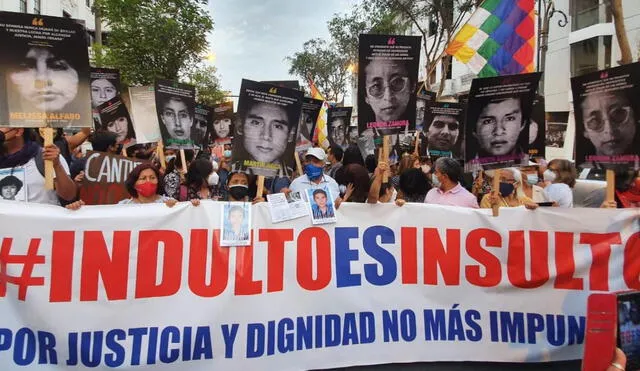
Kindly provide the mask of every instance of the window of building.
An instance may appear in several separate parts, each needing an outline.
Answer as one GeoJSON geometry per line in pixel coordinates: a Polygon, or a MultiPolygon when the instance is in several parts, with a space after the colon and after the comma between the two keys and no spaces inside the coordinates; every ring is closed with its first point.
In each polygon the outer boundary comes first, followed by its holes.
{"type": "Polygon", "coordinates": [[[571,76],[573,77],[593,72],[611,67],[611,46],[612,36],[601,36],[587,39],[577,43],[571,44],[571,76]]]}
{"type": "Polygon", "coordinates": [[[600,0],[571,0],[571,15],[572,31],[574,31],[600,23],[606,23],[611,22],[612,18],[611,12],[606,4],[600,4],[600,0]]]}
{"type": "Polygon", "coordinates": [[[71,18],[71,14],[65,11],[63,11],[63,17],[67,18],[71,18]]]}
{"type": "Polygon", "coordinates": [[[90,8],[91,8],[91,0],[86,0],[86,6],[90,8]]]}
{"type": "Polygon", "coordinates": [[[428,33],[429,36],[434,35],[437,33],[438,29],[438,23],[436,18],[434,17],[429,18],[428,33]]]}
{"type": "Polygon", "coordinates": [[[446,79],[452,79],[452,57],[450,56],[443,56],[441,64],[442,68],[442,72],[446,75],[446,79]]]}
{"type": "Polygon", "coordinates": [[[20,12],[26,13],[27,11],[27,0],[20,0],[19,4],[20,6],[20,12]]]}
{"type": "Polygon", "coordinates": [[[37,14],[41,14],[41,0],[34,0],[34,13],[37,14]]]}

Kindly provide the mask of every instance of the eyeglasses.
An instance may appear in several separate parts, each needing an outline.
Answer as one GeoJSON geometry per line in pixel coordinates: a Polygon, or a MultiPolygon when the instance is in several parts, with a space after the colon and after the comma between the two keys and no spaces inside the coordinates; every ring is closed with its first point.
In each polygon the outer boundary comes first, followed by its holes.
{"type": "Polygon", "coordinates": [[[588,129],[597,132],[602,132],[605,127],[605,121],[609,122],[609,125],[616,128],[628,123],[628,121],[631,115],[631,106],[614,106],[606,112],[606,118],[601,111],[592,112],[589,117],[585,119],[585,124],[588,129]]]}
{"type": "Polygon", "coordinates": [[[392,93],[397,93],[402,91],[406,89],[409,81],[409,77],[404,76],[396,76],[391,79],[386,85],[383,80],[379,78],[374,79],[374,81],[372,85],[367,86],[366,90],[369,95],[376,98],[382,98],[387,88],[387,86],[392,93]]]}
{"type": "Polygon", "coordinates": [[[451,122],[447,123],[442,121],[436,121],[432,123],[432,126],[437,129],[442,129],[446,126],[447,126],[449,131],[455,131],[459,130],[459,123],[457,122],[451,122]]]}

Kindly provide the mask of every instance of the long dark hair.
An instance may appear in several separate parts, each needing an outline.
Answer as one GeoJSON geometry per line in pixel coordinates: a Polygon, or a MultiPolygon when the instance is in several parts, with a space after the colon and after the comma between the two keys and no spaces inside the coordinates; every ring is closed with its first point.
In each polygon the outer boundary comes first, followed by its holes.
{"type": "Polygon", "coordinates": [[[208,180],[209,175],[213,172],[213,166],[211,161],[203,159],[197,159],[189,165],[188,171],[186,175],[186,184],[188,187],[199,188],[206,184],[208,180]]]}

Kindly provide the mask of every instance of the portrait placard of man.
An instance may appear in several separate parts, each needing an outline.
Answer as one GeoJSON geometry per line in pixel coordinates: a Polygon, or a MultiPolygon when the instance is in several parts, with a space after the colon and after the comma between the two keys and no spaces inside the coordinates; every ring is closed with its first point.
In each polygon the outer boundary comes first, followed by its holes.
{"type": "Polygon", "coordinates": [[[427,148],[421,151],[422,155],[434,157],[448,157],[461,158],[462,153],[461,148],[460,149],[464,132],[462,124],[464,108],[459,103],[439,102],[435,102],[426,108],[425,119],[425,123],[421,136],[422,148],[427,148]]]}
{"type": "Polygon", "coordinates": [[[640,96],[640,63],[635,63],[572,78],[572,89],[574,96],[574,108],[576,120],[576,159],[577,163],[587,167],[595,165],[625,164],[634,165],[640,154],[640,118],[638,96],[640,96]]]}
{"type": "Polygon", "coordinates": [[[194,122],[195,112],[195,87],[188,85],[166,80],[158,80],[155,87],[156,107],[161,132],[165,148],[172,149],[193,149],[196,147],[194,138],[192,136],[192,127],[194,122]]]}
{"type": "Polygon", "coordinates": [[[473,79],[467,110],[465,148],[465,159],[468,164],[494,167],[505,167],[522,164],[528,159],[529,132],[530,120],[535,93],[540,77],[540,73],[525,74],[477,79],[473,79]]]}
{"type": "Polygon", "coordinates": [[[295,149],[297,131],[302,106],[303,92],[243,79],[240,95],[233,142],[233,154],[232,161],[234,169],[248,171],[254,174],[270,177],[291,174],[295,165],[293,154],[295,149]]]}

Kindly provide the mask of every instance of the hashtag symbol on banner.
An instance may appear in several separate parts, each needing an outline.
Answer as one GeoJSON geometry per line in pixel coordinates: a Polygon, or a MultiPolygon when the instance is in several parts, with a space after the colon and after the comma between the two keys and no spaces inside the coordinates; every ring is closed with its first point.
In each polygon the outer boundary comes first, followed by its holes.
{"type": "Polygon", "coordinates": [[[4,238],[0,247],[0,298],[5,297],[8,283],[18,286],[18,299],[22,301],[26,300],[27,291],[30,286],[44,286],[44,277],[32,277],[33,270],[36,264],[43,264],[46,258],[42,255],[37,255],[41,240],[39,239],[31,239],[26,255],[12,255],[11,251],[13,240],[12,238],[4,238]],[[10,276],[7,267],[8,264],[18,265],[22,265],[22,271],[20,276],[10,276]]]}

